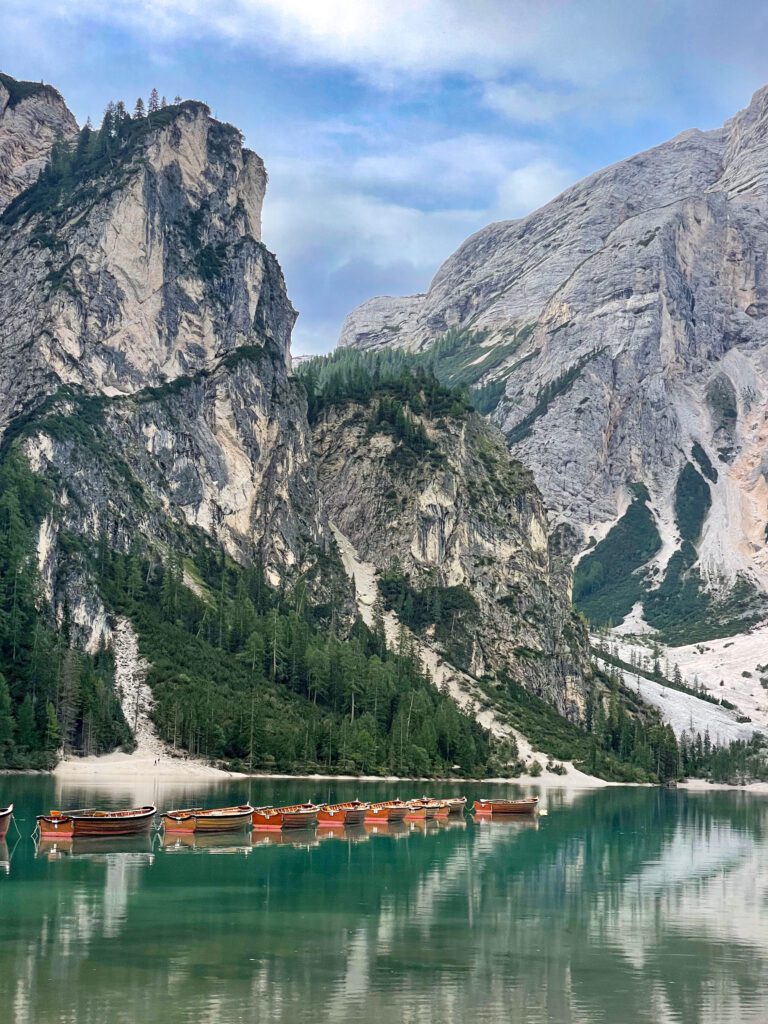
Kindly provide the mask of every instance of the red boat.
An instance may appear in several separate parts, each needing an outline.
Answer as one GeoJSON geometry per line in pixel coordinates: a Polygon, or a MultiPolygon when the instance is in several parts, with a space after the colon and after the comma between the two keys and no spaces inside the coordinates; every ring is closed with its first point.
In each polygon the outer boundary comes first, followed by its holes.
{"type": "Polygon", "coordinates": [[[332,827],[343,827],[349,825],[357,825],[363,823],[370,804],[357,800],[334,804],[325,804],[320,807],[317,818],[318,826],[327,828],[332,827]]]}
{"type": "Polygon", "coordinates": [[[516,800],[496,799],[492,800],[480,799],[474,802],[474,814],[483,816],[494,815],[536,814],[539,798],[535,796],[516,800]]]}
{"type": "Polygon", "coordinates": [[[400,822],[404,821],[410,805],[398,798],[393,800],[373,803],[369,804],[364,820],[366,823],[389,822],[400,822]]]}
{"type": "Polygon", "coordinates": [[[11,804],[6,807],[0,808],[0,840],[4,839],[7,834],[13,815],[13,804],[11,804]]]}
{"type": "Polygon", "coordinates": [[[73,810],[65,812],[52,810],[49,815],[37,816],[37,822],[41,839],[84,837],[109,837],[138,835],[150,830],[156,811],[154,806],[148,805],[143,807],[125,810],[111,811],[92,809],[73,810]]]}
{"type": "Polygon", "coordinates": [[[284,829],[303,829],[314,828],[317,823],[320,806],[309,803],[277,807],[265,807],[255,808],[252,813],[252,825],[255,830],[264,831],[280,831],[284,829]]]}

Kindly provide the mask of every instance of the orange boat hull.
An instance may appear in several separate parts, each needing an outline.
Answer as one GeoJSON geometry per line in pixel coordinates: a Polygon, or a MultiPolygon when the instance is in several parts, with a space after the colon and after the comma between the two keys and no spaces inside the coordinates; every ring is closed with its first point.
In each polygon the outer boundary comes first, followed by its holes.
{"type": "Polygon", "coordinates": [[[317,824],[319,808],[313,805],[298,805],[289,807],[267,808],[257,808],[252,811],[252,824],[254,829],[260,831],[281,831],[285,829],[314,829],[317,824]]]}
{"type": "Polygon", "coordinates": [[[425,821],[433,815],[428,814],[427,808],[422,806],[415,806],[409,808],[404,818],[405,821],[412,822],[416,822],[425,821]]]}
{"type": "Polygon", "coordinates": [[[485,816],[519,814],[528,815],[537,813],[538,797],[515,800],[481,800],[474,802],[474,814],[485,816]]]}
{"type": "Polygon", "coordinates": [[[398,822],[403,822],[409,810],[409,805],[402,803],[383,803],[370,806],[366,813],[364,821],[367,823],[398,822]]]}
{"type": "Polygon", "coordinates": [[[156,811],[154,805],[123,812],[73,812],[69,814],[62,812],[53,812],[49,815],[43,815],[36,817],[41,839],[85,837],[94,838],[136,836],[150,831],[156,811]]]}
{"type": "Polygon", "coordinates": [[[221,809],[215,813],[195,809],[167,812],[162,815],[163,828],[166,832],[179,834],[202,833],[214,834],[239,831],[245,829],[250,822],[253,810],[250,805],[242,805],[241,807],[221,809]]]}
{"type": "Polygon", "coordinates": [[[319,827],[328,828],[342,828],[346,826],[361,824],[364,820],[368,809],[366,805],[354,806],[324,805],[318,812],[317,821],[319,827]]]}

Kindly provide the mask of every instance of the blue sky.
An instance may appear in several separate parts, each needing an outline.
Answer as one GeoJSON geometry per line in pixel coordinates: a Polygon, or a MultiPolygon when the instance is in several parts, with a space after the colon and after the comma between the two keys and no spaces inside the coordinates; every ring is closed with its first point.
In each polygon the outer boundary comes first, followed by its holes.
{"type": "Polygon", "coordinates": [[[98,121],[108,100],[122,98],[129,104],[156,85],[161,94],[206,100],[217,117],[236,124],[266,163],[270,179],[264,213],[264,240],[279,256],[299,319],[294,338],[294,352],[325,351],[334,345],[344,314],[369,296],[423,291],[440,264],[466,236],[491,221],[523,216],[584,175],[692,127],[713,128],[746,104],[754,90],[768,81],[768,5],[747,0],[734,9],[714,0],[625,0],[240,0],[35,0],[4,0],[0,8],[0,69],[19,78],[42,79],[59,87],[77,118],[98,121]]]}

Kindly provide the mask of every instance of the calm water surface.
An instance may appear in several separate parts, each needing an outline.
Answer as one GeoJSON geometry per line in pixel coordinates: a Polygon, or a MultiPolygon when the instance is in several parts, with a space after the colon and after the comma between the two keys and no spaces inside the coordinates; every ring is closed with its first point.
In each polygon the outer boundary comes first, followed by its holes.
{"type": "MultiPolygon", "coordinates": [[[[13,832],[0,851],[0,954],[0,1005],[15,1024],[104,1024],[270,1022],[281,1024],[432,1022],[549,1022],[553,1024],[626,1024],[762,1022],[768,1021],[768,800],[739,793],[689,794],[642,789],[544,793],[549,813],[537,823],[465,823],[394,835],[296,836],[292,845],[258,835],[207,841],[211,846],[163,846],[160,837],[37,849],[30,838],[35,814],[52,806],[156,802],[159,806],[254,801],[409,794],[413,787],[287,782],[183,786],[146,783],[101,789],[66,786],[47,778],[0,778],[0,803],[15,799],[21,838],[13,832]]],[[[444,795],[458,790],[444,785],[431,789],[444,795]]]]}

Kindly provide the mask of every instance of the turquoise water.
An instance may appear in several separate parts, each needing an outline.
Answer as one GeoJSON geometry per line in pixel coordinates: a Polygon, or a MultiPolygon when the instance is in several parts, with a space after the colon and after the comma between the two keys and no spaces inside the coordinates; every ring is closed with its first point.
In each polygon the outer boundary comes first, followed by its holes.
{"type": "MultiPolygon", "coordinates": [[[[516,1022],[592,1024],[765,1022],[768,1018],[768,800],[740,793],[697,793],[636,789],[543,793],[549,814],[536,822],[473,823],[386,835],[357,834],[337,839],[298,835],[293,845],[277,845],[268,838],[240,836],[199,848],[163,847],[160,838],[37,850],[30,838],[36,813],[51,806],[153,802],[164,806],[289,800],[411,795],[412,786],[286,782],[190,786],[67,787],[42,776],[0,779],[0,803],[15,800],[21,838],[13,831],[0,858],[9,871],[0,875],[0,1003],[15,1024],[187,1022],[377,1022],[516,1022]]],[[[438,794],[480,792],[469,786],[431,786],[438,794]]],[[[514,787],[494,787],[494,792],[521,792],[514,787]]]]}

